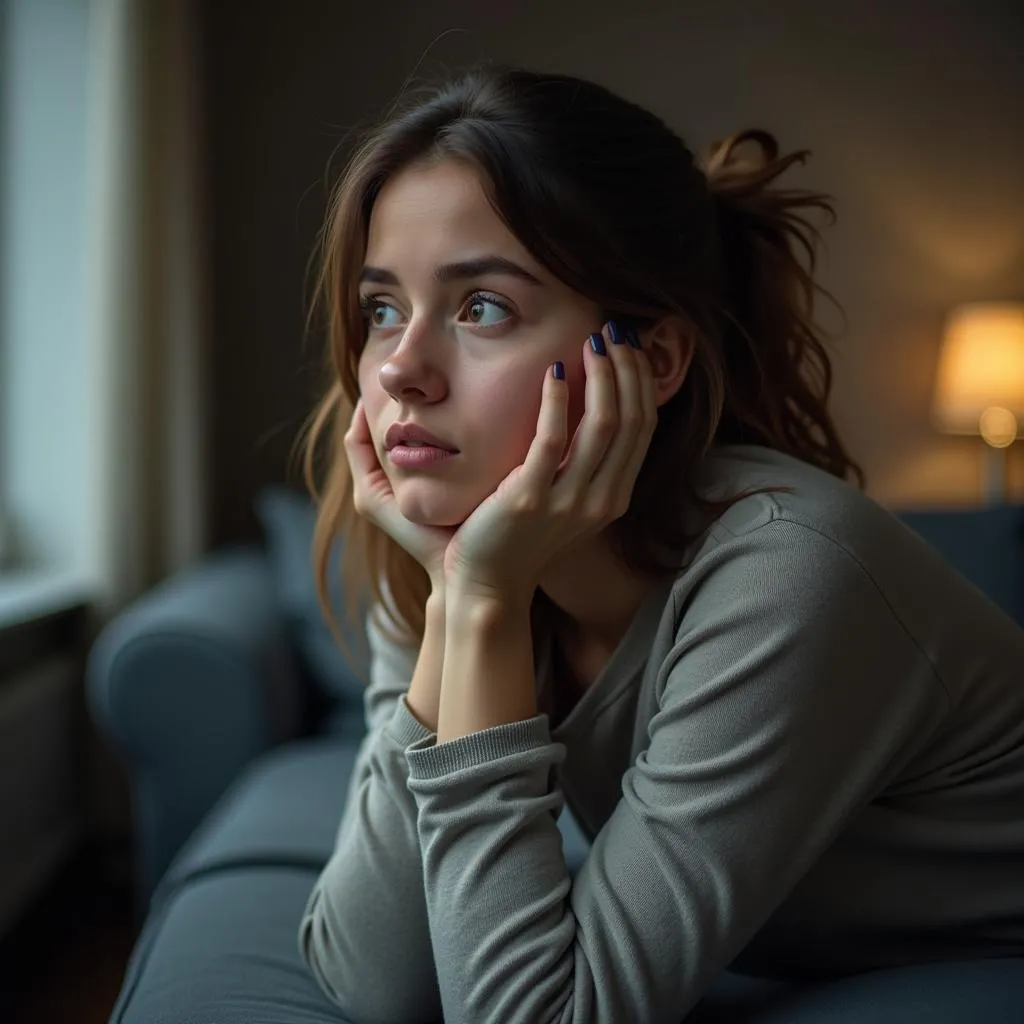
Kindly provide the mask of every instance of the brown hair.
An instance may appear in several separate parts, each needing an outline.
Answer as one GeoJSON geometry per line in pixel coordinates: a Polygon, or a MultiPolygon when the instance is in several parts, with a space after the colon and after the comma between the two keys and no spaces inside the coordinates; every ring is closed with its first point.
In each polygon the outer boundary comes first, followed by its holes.
{"type": "Polygon", "coordinates": [[[334,628],[327,586],[329,555],[336,539],[343,538],[342,579],[350,621],[357,621],[364,598],[383,603],[399,626],[395,641],[414,646],[422,640],[429,583],[425,570],[397,544],[353,509],[350,473],[342,442],[358,397],[357,368],[366,330],[356,297],[370,214],[382,185],[401,169],[426,160],[455,159],[474,167],[496,212],[537,260],[563,282],[621,320],[643,329],[668,314],[682,314],[696,329],[696,348],[682,387],[659,411],[659,421],[627,513],[609,528],[626,563],[641,575],[673,572],[671,552],[683,551],[693,538],[685,535],[685,509],[718,515],[746,494],[709,502],[695,491],[699,465],[713,443],[766,445],[864,486],[864,474],[843,447],[827,408],[832,376],[830,361],[812,316],[816,291],[836,300],[813,281],[819,232],[800,212],[819,209],[835,219],[830,197],[816,192],[771,187],[776,177],[809,154],[804,150],[779,157],[777,141],[767,132],[748,129],[713,145],[703,168],[677,134],[654,114],[586,80],[485,62],[440,85],[413,93],[358,145],[334,191],[320,241],[321,260],[312,310],[322,305],[326,318],[331,384],[307,425],[303,463],[306,481],[319,506],[313,555],[321,604],[334,628]],[[316,486],[319,441],[326,441],[324,486],[316,486]],[[744,159],[737,151],[747,143],[760,151],[744,159]]]}

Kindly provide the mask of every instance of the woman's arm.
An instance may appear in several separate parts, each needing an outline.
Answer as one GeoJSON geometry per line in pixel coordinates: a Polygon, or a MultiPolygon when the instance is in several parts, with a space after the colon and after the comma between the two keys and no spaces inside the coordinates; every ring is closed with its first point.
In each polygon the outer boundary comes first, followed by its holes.
{"type": "Polygon", "coordinates": [[[407,695],[409,709],[421,724],[433,732],[437,732],[445,648],[445,628],[446,618],[445,595],[443,590],[435,590],[428,598],[425,610],[425,632],[414,674],[407,695]]]}
{"type": "Polygon", "coordinates": [[[430,720],[440,687],[440,663],[443,656],[443,610],[429,607],[425,637],[413,667],[411,651],[389,642],[369,617],[367,628],[371,653],[370,684],[364,696],[368,730],[355,761],[334,852],[312,890],[300,924],[299,943],[301,954],[322,988],[353,1023],[382,1020],[416,1022],[440,1020],[442,1014],[426,911],[415,803],[407,788],[408,766],[404,750],[413,742],[433,737],[433,731],[418,716],[430,720]]]}
{"type": "MultiPolygon", "coordinates": [[[[859,563],[828,539],[795,523],[775,522],[726,544],[708,559],[706,575],[688,595],[674,645],[658,667],[659,703],[647,726],[649,744],[619,780],[622,796],[573,883],[565,866],[556,818],[564,800],[550,778],[567,749],[551,739],[546,715],[487,726],[442,744],[427,739],[408,748],[409,786],[417,801],[426,898],[446,1022],[459,1024],[483,1020],[611,1023],[626,1020],[681,1020],[881,785],[887,774],[943,720],[948,701],[931,667],[859,563]]],[[[445,666],[445,679],[480,706],[505,705],[495,689],[509,680],[509,650],[482,637],[445,666]],[[475,673],[475,679],[449,678],[449,665],[475,673]]],[[[622,770],[596,761],[595,775],[622,770]]],[[[443,692],[441,729],[447,720],[443,692]]]]}
{"type": "Polygon", "coordinates": [[[452,589],[448,596],[443,664],[437,736],[439,744],[491,727],[533,718],[537,713],[530,605],[523,606],[489,597],[481,598],[452,589]]]}

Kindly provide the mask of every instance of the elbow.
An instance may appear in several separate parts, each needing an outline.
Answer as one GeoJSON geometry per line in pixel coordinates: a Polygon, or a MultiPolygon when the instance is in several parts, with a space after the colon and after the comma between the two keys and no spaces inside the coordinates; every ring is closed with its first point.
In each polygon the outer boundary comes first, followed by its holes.
{"type": "Polygon", "coordinates": [[[342,949],[333,939],[322,905],[315,898],[301,919],[298,935],[298,944],[301,957],[321,990],[352,1024],[376,1024],[380,1019],[360,998],[360,990],[355,981],[354,965],[346,962],[342,949]]]}
{"type": "Polygon", "coordinates": [[[435,1024],[434,1020],[423,1017],[423,1000],[409,1000],[407,986],[403,983],[401,963],[383,964],[380,957],[373,957],[374,963],[359,958],[355,948],[359,944],[347,941],[333,929],[323,906],[314,899],[301,919],[298,935],[298,944],[301,957],[321,990],[349,1024],[435,1024]],[[389,978],[373,977],[385,973],[389,966],[393,976],[389,978]]]}
{"type": "Polygon", "coordinates": [[[304,914],[299,927],[298,942],[300,956],[322,992],[352,1020],[354,1024],[360,1024],[350,1013],[350,1009],[339,1000],[339,989],[334,978],[339,974],[336,959],[332,957],[329,937],[325,934],[323,916],[313,909],[304,914]]]}

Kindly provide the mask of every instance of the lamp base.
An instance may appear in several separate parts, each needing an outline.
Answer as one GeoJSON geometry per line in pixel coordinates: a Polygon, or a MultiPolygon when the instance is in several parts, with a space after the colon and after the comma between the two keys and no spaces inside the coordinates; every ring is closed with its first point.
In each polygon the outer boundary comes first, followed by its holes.
{"type": "Polygon", "coordinates": [[[984,485],[985,497],[989,505],[996,505],[1005,504],[1007,500],[1007,447],[997,448],[987,443],[983,443],[984,452],[983,456],[984,464],[984,485]]]}

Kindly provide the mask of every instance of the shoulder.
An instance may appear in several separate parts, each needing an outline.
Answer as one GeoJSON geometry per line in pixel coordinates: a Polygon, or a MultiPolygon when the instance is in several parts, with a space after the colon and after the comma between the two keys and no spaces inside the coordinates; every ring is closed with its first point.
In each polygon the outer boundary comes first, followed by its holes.
{"type": "Polygon", "coordinates": [[[692,567],[724,547],[726,553],[770,556],[774,553],[785,554],[790,575],[820,575],[825,564],[859,569],[874,579],[888,557],[899,551],[919,552],[921,542],[891,513],[848,482],[793,457],[759,446],[730,445],[715,449],[705,462],[701,489],[714,497],[758,491],[735,502],[724,514],[709,524],[691,563],[692,567]]]}
{"type": "MultiPolygon", "coordinates": [[[[908,620],[899,587],[892,586],[885,559],[904,545],[906,530],[893,516],[838,479],[835,484],[780,461],[752,460],[731,473],[740,490],[773,482],[792,484],[793,490],[744,497],[708,527],[693,558],[673,584],[668,607],[663,611],[657,690],[661,707],[676,701],[691,709],[701,701],[720,708],[726,695],[741,695],[752,713],[784,717],[798,707],[830,720],[822,701],[852,714],[858,702],[878,708],[902,701],[931,716],[946,708],[946,697],[921,647],[913,619],[908,620]]],[[[730,702],[730,715],[740,715],[730,702]]]]}
{"type": "Polygon", "coordinates": [[[747,637],[770,630],[776,638],[803,636],[809,631],[826,634],[837,650],[856,637],[903,631],[909,579],[926,579],[941,590],[946,584],[948,569],[937,564],[936,556],[898,519],[852,485],[787,455],[751,446],[730,446],[716,451],[708,463],[704,490],[716,497],[757,489],[761,492],[742,498],[705,528],[673,588],[673,613],[677,630],[708,629],[708,623],[758,623],[756,630],[739,629],[747,637]]]}

